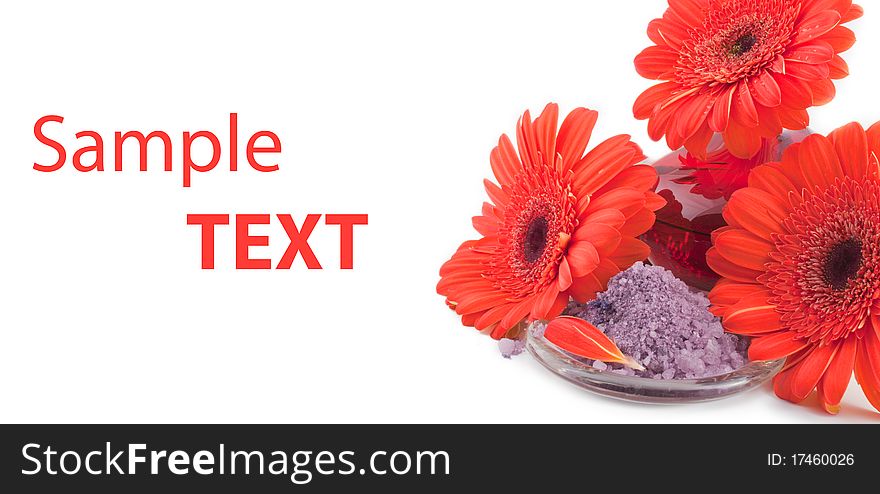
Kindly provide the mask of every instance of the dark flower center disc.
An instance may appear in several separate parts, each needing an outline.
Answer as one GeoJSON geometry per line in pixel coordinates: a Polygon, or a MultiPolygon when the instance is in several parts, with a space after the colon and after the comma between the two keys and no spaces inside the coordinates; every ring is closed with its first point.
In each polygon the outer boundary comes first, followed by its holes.
{"type": "Polygon", "coordinates": [[[823,271],[824,279],[833,289],[838,290],[844,289],[850,280],[858,274],[862,264],[862,242],[857,239],[849,239],[835,245],[831,250],[826,259],[823,271]]]}
{"type": "Polygon", "coordinates": [[[731,56],[738,57],[752,50],[757,42],[757,38],[751,33],[748,33],[741,36],[736,40],[734,41],[729,50],[731,56]]]}
{"type": "Polygon", "coordinates": [[[548,222],[544,217],[540,216],[533,219],[529,224],[526,231],[523,246],[523,254],[526,261],[532,263],[538,260],[542,255],[545,249],[547,241],[547,235],[549,227],[548,222]]]}

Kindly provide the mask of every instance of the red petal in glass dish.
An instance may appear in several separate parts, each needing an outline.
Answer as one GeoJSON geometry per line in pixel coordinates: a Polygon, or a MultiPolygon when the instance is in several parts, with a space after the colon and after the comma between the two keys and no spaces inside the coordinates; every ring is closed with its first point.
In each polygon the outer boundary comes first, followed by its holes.
{"type": "Polygon", "coordinates": [[[784,150],[791,144],[803,140],[811,131],[784,132],[777,140],[764,140],[760,153],[754,158],[747,160],[736,157],[728,152],[721,139],[716,137],[705,161],[699,160],[683,149],[668,155],[653,164],[659,175],[658,194],[667,200],[667,205],[656,212],[656,224],[641,239],[651,247],[651,262],[669,269],[676,276],[692,287],[706,291],[711,290],[719,278],[706,264],[706,254],[711,245],[711,235],[713,231],[726,225],[720,213],[733,192],[748,185],[748,175],[752,168],[766,162],[779,160],[784,150]]]}

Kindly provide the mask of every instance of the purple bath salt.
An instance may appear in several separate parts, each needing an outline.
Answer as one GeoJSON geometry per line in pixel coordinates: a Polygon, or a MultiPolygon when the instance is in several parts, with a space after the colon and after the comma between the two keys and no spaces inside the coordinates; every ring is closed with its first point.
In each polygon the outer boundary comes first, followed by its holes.
{"type": "Polygon", "coordinates": [[[511,357],[519,355],[524,351],[525,345],[524,341],[520,339],[515,339],[503,338],[498,341],[499,350],[504,358],[510,359],[511,357]]]}
{"type": "Polygon", "coordinates": [[[623,353],[636,359],[646,368],[639,372],[614,363],[590,362],[594,368],[622,374],[659,379],[691,379],[707,377],[730,372],[744,365],[747,361],[748,339],[724,332],[719,319],[708,311],[709,301],[705,295],[694,291],[665,268],[637,263],[610,280],[607,291],[599,294],[597,299],[586,304],[571,303],[566,310],[566,314],[582,318],[592,323],[612,339],[623,353]]]}

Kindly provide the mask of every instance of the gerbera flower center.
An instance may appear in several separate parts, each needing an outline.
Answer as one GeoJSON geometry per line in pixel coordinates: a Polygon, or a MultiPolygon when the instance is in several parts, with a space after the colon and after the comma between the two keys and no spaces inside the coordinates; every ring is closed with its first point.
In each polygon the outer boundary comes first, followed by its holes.
{"type": "Polygon", "coordinates": [[[569,176],[561,177],[555,168],[542,167],[537,169],[528,168],[518,177],[505,210],[504,223],[498,233],[500,246],[493,254],[489,274],[496,287],[511,294],[512,298],[524,297],[541,291],[546,285],[554,280],[568,240],[576,225],[576,199],[572,194],[569,176]]]}
{"type": "Polygon", "coordinates": [[[734,57],[738,57],[750,51],[754,47],[758,40],[753,34],[749,33],[744,35],[743,35],[734,41],[729,50],[730,55],[734,57]]]}
{"type": "Polygon", "coordinates": [[[529,263],[533,263],[539,259],[545,250],[547,243],[547,236],[549,225],[546,218],[540,216],[535,218],[529,223],[525,233],[525,237],[523,241],[523,253],[525,260],[529,263]]]}
{"type": "Polygon", "coordinates": [[[823,269],[824,280],[835,290],[842,290],[848,285],[849,281],[857,275],[862,265],[863,258],[862,253],[862,241],[856,238],[850,238],[839,243],[832,248],[825,261],[823,269]]]}
{"type": "Polygon", "coordinates": [[[880,290],[880,183],[871,178],[860,182],[847,178],[824,190],[806,194],[803,201],[783,224],[785,234],[775,236],[775,247],[766,273],[758,280],[766,285],[773,295],[770,300],[782,314],[783,323],[814,343],[822,340],[828,342],[841,338],[862,327],[868,318],[875,294],[880,290]]]}
{"type": "Polygon", "coordinates": [[[725,2],[710,2],[703,24],[690,32],[690,39],[683,40],[680,56],[675,71],[677,81],[687,87],[733,83],[759,73],[771,64],[786,48],[795,34],[795,25],[801,2],[788,0],[768,0],[757,2],[750,0],[730,0],[725,2]]]}

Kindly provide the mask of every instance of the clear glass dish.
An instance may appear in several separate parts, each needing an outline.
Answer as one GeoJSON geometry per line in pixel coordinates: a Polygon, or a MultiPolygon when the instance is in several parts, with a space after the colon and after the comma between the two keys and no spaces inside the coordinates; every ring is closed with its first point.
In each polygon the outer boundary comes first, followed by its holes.
{"type": "Polygon", "coordinates": [[[658,404],[694,403],[717,400],[755,388],[774,376],[783,366],[784,360],[765,362],[751,362],[732,372],[706,378],[686,380],[662,380],[622,375],[594,369],[585,360],[560,349],[540,336],[536,336],[529,326],[527,332],[526,350],[546,368],[557,375],[588,391],[602,395],[631,402],[658,404]]]}

